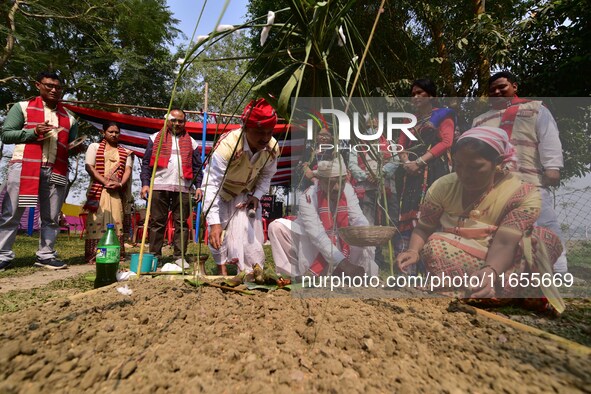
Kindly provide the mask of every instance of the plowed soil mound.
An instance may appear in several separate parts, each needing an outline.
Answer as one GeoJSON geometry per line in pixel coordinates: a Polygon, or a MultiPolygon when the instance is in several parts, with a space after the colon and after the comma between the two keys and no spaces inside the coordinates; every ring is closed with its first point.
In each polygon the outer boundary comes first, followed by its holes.
{"type": "Polygon", "coordinates": [[[3,316],[0,337],[0,393],[75,392],[111,393],[116,392],[174,393],[205,392],[398,392],[495,393],[582,392],[591,388],[591,359],[563,346],[473,314],[447,312],[449,301],[425,299],[300,299],[283,290],[249,296],[208,288],[192,288],[179,281],[144,278],[128,283],[134,294],[126,296],[111,288],[99,293],[53,303],[3,316]]]}

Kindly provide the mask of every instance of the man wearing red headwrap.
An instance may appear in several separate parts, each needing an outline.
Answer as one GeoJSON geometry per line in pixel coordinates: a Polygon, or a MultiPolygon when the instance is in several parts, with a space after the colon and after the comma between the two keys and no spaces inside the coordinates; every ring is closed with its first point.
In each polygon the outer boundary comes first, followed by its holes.
{"type": "Polygon", "coordinates": [[[275,111],[272,106],[267,103],[265,99],[252,100],[245,108],[241,117],[243,125],[246,129],[273,129],[277,122],[277,116],[275,111]]]}
{"type": "Polygon", "coordinates": [[[206,169],[202,186],[204,193],[204,207],[208,224],[209,245],[220,274],[227,275],[225,263],[229,261],[236,262],[240,272],[248,273],[252,272],[254,265],[258,264],[263,267],[265,257],[262,246],[263,242],[262,217],[259,200],[269,189],[271,180],[277,169],[277,159],[279,152],[277,141],[272,137],[273,130],[277,122],[277,116],[274,109],[263,99],[251,101],[245,108],[241,118],[243,127],[227,133],[220,137],[206,169]]]}

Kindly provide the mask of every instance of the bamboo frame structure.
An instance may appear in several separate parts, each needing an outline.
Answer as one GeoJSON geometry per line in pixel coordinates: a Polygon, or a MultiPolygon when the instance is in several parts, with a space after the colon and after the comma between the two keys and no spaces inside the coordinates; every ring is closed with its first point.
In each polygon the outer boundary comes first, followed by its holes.
{"type": "MultiPolygon", "coordinates": [[[[107,103],[96,101],[88,101],[66,100],[62,100],[62,102],[75,104],[96,105],[107,107],[122,108],[138,109],[168,112],[168,108],[160,107],[156,107],[142,106],[127,104],[111,103],[107,103]]],[[[202,115],[206,113],[214,116],[218,116],[235,118],[239,118],[241,115],[233,114],[213,113],[209,113],[206,111],[184,110],[183,108],[184,113],[191,114],[202,115]]],[[[204,108],[207,108],[207,100],[206,99],[204,108]]]]}

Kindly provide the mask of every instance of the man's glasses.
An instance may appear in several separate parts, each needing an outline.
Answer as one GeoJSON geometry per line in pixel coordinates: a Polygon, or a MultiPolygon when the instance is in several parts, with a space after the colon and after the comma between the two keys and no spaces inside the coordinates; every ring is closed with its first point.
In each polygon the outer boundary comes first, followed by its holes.
{"type": "Polygon", "coordinates": [[[40,84],[44,86],[47,90],[51,90],[50,91],[54,89],[57,91],[61,91],[63,90],[63,86],[54,84],[44,83],[40,82],[40,84]]]}
{"type": "Polygon", "coordinates": [[[172,118],[174,119],[169,119],[169,122],[174,123],[181,124],[185,123],[185,120],[177,119],[172,118]]]}

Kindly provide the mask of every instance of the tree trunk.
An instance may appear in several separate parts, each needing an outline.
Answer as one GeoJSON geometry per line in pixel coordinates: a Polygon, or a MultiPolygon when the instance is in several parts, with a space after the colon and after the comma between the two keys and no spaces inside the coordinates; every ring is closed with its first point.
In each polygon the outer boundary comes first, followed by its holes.
{"type": "MultiPolygon", "coordinates": [[[[488,80],[490,77],[490,62],[482,52],[478,52],[478,58],[477,77],[478,87],[476,93],[476,95],[481,97],[486,95],[488,91],[488,80]]],[[[475,20],[477,20],[479,16],[485,13],[485,0],[473,0],[475,17],[475,20]]]]}
{"type": "Polygon", "coordinates": [[[449,96],[456,96],[456,91],[454,83],[454,79],[453,68],[449,57],[449,53],[446,45],[443,38],[443,30],[439,24],[434,24],[431,30],[432,30],[433,37],[436,45],[438,57],[442,58],[441,69],[445,84],[443,88],[443,93],[449,96]]]}
{"type": "Polygon", "coordinates": [[[6,44],[2,53],[0,56],[0,69],[2,69],[12,55],[14,49],[15,39],[15,30],[16,32],[15,17],[16,13],[19,7],[19,1],[17,0],[10,9],[6,16],[7,27],[7,31],[6,44]]]}
{"type": "Polygon", "coordinates": [[[74,171],[74,175],[73,179],[70,180],[69,179],[67,184],[65,196],[67,197],[72,186],[75,182],[77,179],[79,171],[79,158],[81,158],[77,155],[76,157],[74,171]]]}

